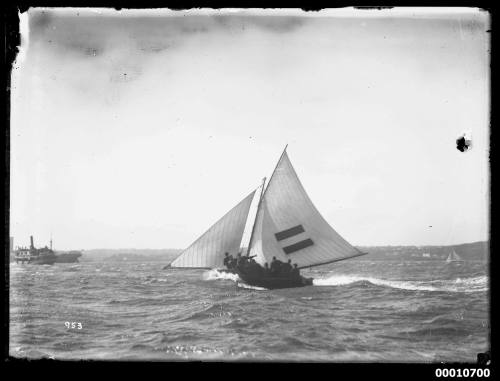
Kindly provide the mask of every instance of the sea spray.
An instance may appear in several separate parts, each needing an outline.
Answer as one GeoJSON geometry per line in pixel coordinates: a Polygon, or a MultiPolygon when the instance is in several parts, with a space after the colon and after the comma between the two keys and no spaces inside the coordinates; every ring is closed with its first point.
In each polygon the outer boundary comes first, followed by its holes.
{"type": "Polygon", "coordinates": [[[204,280],[215,280],[220,279],[231,280],[235,282],[236,282],[240,279],[237,274],[225,272],[226,271],[220,271],[216,269],[212,269],[204,273],[203,276],[204,280]]]}
{"type": "Polygon", "coordinates": [[[252,286],[242,282],[237,274],[225,272],[226,271],[220,271],[216,269],[212,269],[204,273],[203,276],[204,280],[216,280],[220,279],[229,280],[236,282],[237,286],[241,288],[261,291],[262,290],[268,290],[261,287],[252,286]]]}

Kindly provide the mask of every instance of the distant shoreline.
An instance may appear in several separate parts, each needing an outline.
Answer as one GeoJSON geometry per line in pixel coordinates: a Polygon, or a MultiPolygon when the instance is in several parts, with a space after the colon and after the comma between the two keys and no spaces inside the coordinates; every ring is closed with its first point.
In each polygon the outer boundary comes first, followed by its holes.
{"type": "MultiPolygon", "coordinates": [[[[369,253],[368,255],[353,259],[354,260],[413,260],[417,259],[428,260],[441,260],[446,258],[452,250],[455,250],[462,259],[467,260],[479,260],[483,261],[489,259],[489,241],[480,241],[478,242],[468,243],[457,245],[433,246],[355,246],[359,249],[369,253]],[[426,257],[421,256],[426,253],[426,257]]],[[[83,251],[82,262],[95,260],[100,261],[170,261],[176,258],[182,251],[182,249],[93,249],[83,251]]]]}
{"type": "MultiPolygon", "coordinates": [[[[356,261],[373,260],[434,260],[440,261],[446,259],[453,249],[464,260],[475,260],[482,261],[489,260],[489,241],[480,241],[478,242],[468,243],[457,245],[435,246],[437,245],[415,246],[406,246],[402,245],[398,246],[355,246],[360,250],[368,253],[368,255],[351,259],[356,261]]],[[[79,262],[168,262],[174,260],[182,251],[182,249],[91,249],[87,250],[81,250],[82,255],[79,262]]]]}

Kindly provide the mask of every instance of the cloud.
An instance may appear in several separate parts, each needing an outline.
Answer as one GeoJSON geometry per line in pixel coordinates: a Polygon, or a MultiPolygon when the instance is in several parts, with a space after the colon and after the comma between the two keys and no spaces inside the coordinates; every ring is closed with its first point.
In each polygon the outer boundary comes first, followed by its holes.
{"type": "Polygon", "coordinates": [[[137,51],[156,53],[177,47],[181,41],[196,35],[205,35],[210,33],[225,32],[238,33],[250,29],[274,33],[290,33],[301,27],[307,22],[307,18],[295,16],[215,15],[210,16],[198,15],[171,15],[162,17],[153,15],[145,16],[132,16],[128,14],[123,14],[107,12],[103,13],[94,13],[75,11],[62,11],[29,9],[31,37],[49,44],[53,47],[87,56],[97,56],[116,45],[128,41],[133,42],[137,51]]]}
{"type": "Polygon", "coordinates": [[[36,55],[45,57],[46,70],[54,72],[68,71],[67,64],[72,65],[71,73],[67,73],[66,77],[83,95],[98,87],[103,95],[107,93],[105,83],[122,86],[141,77],[152,58],[164,53],[174,54],[193,38],[216,39],[222,36],[233,36],[256,30],[274,34],[290,33],[301,27],[308,20],[294,16],[216,15],[188,15],[184,13],[164,15],[160,12],[147,15],[140,15],[110,11],[32,9],[28,11],[30,26],[30,37],[36,55]]]}

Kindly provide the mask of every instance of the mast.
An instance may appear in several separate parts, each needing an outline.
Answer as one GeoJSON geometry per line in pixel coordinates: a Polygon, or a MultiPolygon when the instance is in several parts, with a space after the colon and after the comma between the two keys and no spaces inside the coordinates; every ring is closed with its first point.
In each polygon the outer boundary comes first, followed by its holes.
{"type": "Polygon", "coordinates": [[[255,226],[259,209],[263,198],[265,182],[266,181],[266,177],[263,178],[261,194],[260,195],[256,213],[254,221],[252,228],[250,239],[249,241],[246,255],[249,256],[249,254],[253,237],[254,235],[255,226]]]}

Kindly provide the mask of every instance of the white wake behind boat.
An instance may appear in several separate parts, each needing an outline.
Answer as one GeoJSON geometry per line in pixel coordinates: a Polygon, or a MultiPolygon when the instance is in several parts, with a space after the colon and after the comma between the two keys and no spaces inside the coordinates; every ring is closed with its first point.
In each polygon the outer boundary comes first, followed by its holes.
{"type": "MultiPolygon", "coordinates": [[[[366,254],[351,245],[332,228],[316,209],[302,185],[288,157],[286,146],[266,187],[264,178],[262,185],[248,195],[213,225],[178,256],[169,266],[173,268],[193,268],[218,269],[223,268],[224,254],[228,253],[234,256],[245,249],[248,256],[253,256],[256,262],[263,267],[266,262],[270,263],[273,257],[285,263],[290,259],[293,264],[297,264],[299,269],[328,264],[366,254]],[[247,245],[242,241],[245,235],[245,227],[251,228],[251,235],[247,245]],[[250,217],[252,201],[257,202],[257,211],[250,217]],[[253,201],[260,187],[259,198],[253,201]]],[[[312,284],[312,280],[305,282],[291,282],[249,275],[237,273],[246,282],[253,285],[269,288],[295,287],[312,284]]]]}

